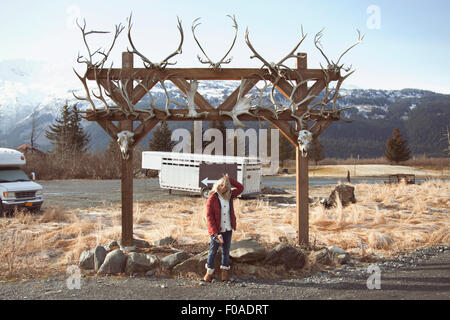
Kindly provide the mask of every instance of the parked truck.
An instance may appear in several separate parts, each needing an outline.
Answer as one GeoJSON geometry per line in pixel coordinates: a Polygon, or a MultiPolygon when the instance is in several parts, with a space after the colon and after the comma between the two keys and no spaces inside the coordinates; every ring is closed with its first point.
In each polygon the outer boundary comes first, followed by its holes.
{"type": "Polygon", "coordinates": [[[25,156],[20,152],[12,149],[4,148],[0,148],[0,216],[3,216],[4,213],[8,211],[13,211],[17,208],[26,208],[35,211],[39,211],[43,202],[43,190],[42,186],[32,181],[22,169],[26,162],[25,156]]]}
{"type": "Polygon", "coordinates": [[[167,152],[144,151],[142,154],[142,168],[146,169],[159,171],[159,179],[160,187],[164,189],[185,191],[190,192],[199,193],[206,198],[214,182],[221,178],[225,172],[231,177],[243,184],[244,190],[241,197],[251,197],[259,194],[261,190],[261,183],[262,169],[261,162],[258,158],[194,154],[167,152]]]}

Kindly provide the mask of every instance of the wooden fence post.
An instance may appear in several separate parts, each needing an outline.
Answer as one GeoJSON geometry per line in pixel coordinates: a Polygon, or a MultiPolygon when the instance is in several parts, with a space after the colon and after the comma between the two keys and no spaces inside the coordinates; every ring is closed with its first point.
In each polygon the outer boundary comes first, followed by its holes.
{"type": "MultiPolygon", "coordinates": [[[[296,149],[296,199],[297,219],[298,245],[308,246],[309,242],[309,195],[308,164],[308,159],[302,155],[297,144],[296,149]]],[[[307,69],[307,53],[297,53],[297,70],[307,69]]],[[[308,88],[307,87],[307,82],[299,87],[299,96],[296,100],[298,101],[306,97],[308,88]]],[[[308,125],[306,122],[304,129],[308,130],[308,125]]],[[[298,107],[302,109],[303,105],[298,107]]]]}
{"type": "MultiPolygon", "coordinates": [[[[130,144],[129,155],[128,159],[122,159],[121,187],[122,207],[122,245],[127,247],[133,245],[133,153],[134,149],[130,144]]],[[[128,52],[122,52],[122,69],[133,69],[133,54],[128,52]]],[[[133,132],[133,120],[124,120],[120,122],[120,130],[123,131],[125,130],[133,132]]],[[[128,96],[132,96],[133,84],[131,80],[126,88],[128,96]]]]}

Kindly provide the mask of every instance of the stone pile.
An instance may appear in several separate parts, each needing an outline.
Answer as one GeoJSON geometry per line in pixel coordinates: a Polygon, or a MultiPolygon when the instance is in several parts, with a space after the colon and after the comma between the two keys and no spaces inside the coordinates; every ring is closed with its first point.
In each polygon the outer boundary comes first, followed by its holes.
{"type": "MultiPolygon", "coordinates": [[[[169,246],[175,243],[174,239],[165,238],[154,242],[153,246],[142,240],[135,240],[131,248],[122,247],[120,242],[114,241],[107,245],[84,251],[80,256],[79,267],[85,270],[94,270],[98,275],[121,274],[127,274],[131,275],[138,274],[154,275],[156,270],[163,270],[173,275],[190,274],[204,275],[208,251],[193,255],[185,251],[179,251],[159,258],[155,255],[137,251],[141,249],[153,248],[163,246],[169,246]]],[[[301,270],[305,265],[308,259],[307,254],[302,250],[285,243],[280,243],[273,250],[268,250],[254,239],[247,238],[242,240],[232,242],[230,249],[231,266],[236,265],[242,266],[251,274],[256,265],[275,266],[283,266],[287,270],[301,270]]],[[[329,247],[312,253],[313,261],[323,265],[332,264],[337,262],[343,264],[349,262],[349,255],[343,250],[336,247],[329,247]]],[[[219,272],[221,261],[221,248],[219,248],[215,262],[215,269],[219,272]]]]}

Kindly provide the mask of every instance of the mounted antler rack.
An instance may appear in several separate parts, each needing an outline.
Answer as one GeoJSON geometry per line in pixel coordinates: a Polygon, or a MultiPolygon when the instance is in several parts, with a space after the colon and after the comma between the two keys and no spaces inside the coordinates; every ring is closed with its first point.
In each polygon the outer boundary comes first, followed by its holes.
{"type": "Polygon", "coordinates": [[[108,34],[104,31],[86,31],[86,23],[79,25],[87,52],[86,57],[79,55],[77,61],[86,66],[85,75],[76,74],[80,80],[86,93],[83,97],[74,94],[76,98],[89,103],[92,109],[84,111],[84,117],[90,121],[96,121],[113,139],[117,140],[123,155],[122,168],[122,240],[125,245],[132,245],[132,214],[133,210],[132,181],[132,151],[142,138],[161,121],[233,121],[235,126],[244,127],[244,121],[257,121],[264,119],[274,124],[297,149],[297,207],[299,238],[299,243],[307,245],[309,240],[308,225],[308,162],[306,156],[310,142],[317,137],[334,121],[343,120],[341,112],[350,107],[339,109],[337,105],[341,85],[353,72],[343,64],[339,64],[344,55],[363,40],[358,30],[358,41],[346,49],[339,57],[335,63],[326,56],[319,42],[323,36],[323,30],[315,35],[314,44],[327,62],[327,68],[307,69],[307,53],[295,53],[307,37],[302,28],[300,38],[291,51],[276,63],[267,61],[254,47],[250,41],[248,29],[245,34],[246,43],[253,55],[249,58],[256,58],[263,63],[262,68],[222,68],[222,65],[231,63],[231,58],[227,58],[235,45],[238,33],[238,25],[235,16],[227,16],[232,20],[235,33],[230,47],[218,62],[214,62],[209,58],[195,33],[196,29],[199,25],[198,19],[194,20],[191,28],[194,39],[206,59],[198,56],[200,64],[208,64],[210,68],[169,68],[176,63],[169,60],[182,53],[184,34],[180,18],[177,25],[180,35],[180,41],[177,49],[160,62],[155,63],[138,51],[131,37],[132,14],[128,20],[128,39],[132,49],[122,54],[122,68],[104,67],[117,39],[124,28],[121,24],[116,26],[111,46],[106,50],[90,50],[87,39],[90,34],[108,34]],[[216,109],[198,92],[199,81],[211,80],[233,80],[242,82],[216,109]],[[151,90],[158,83],[163,90],[166,98],[164,109],[158,107],[155,103],[151,90]],[[171,82],[185,95],[186,103],[181,103],[171,98],[167,89],[166,82],[171,82]],[[149,107],[137,107],[138,102],[147,94],[149,98],[149,107]],[[134,55],[138,56],[144,64],[144,68],[134,68],[134,55]],[[294,58],[297,64],[296,68],[289,68],[285,62],[294,58]],[[278,90],[284,97],[284,101],[277,101],[274,94],[278,90]],[[95,88],[91,90],[87,81],[95,81],[95,88]],[[255,87],[258,94],[254,95],[249,92],[255,87]],[[264,99],[265,91],[269,91],[269,99],[264,99]],[[262,88],[255,86],[260,82],[264,83],[262,88]],[[135,120],[139,125],[134,126],[135,120]],[[119,125],[113,124],[118,121],[119,125]]]}

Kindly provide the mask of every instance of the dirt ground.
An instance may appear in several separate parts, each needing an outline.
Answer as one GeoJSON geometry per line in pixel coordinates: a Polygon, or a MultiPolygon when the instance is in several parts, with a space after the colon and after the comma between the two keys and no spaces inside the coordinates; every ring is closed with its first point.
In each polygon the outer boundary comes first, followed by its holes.
{"type": "MultiPolygon", "coordinates": [[[[375,275],[374,271],[368,272],[369,264],[354,266],[344,266],[340,268],[324,271],[309,277],[279,280],[243,279],[227,283],[217,282],[208,284],[198,280],[150,277],[141,276],[133,277],[83,277],[80,282],[80,289],[69,289],[68,284],[69,275],[61,274],[30,281],[14,282],[0,281],[0,299],[11,300],[19,299],[24,300],[102,300],[132,299],[141,300],[180,300],[185,301],[166,311],[170,319],[180,315],[182,307],[197,300],[225,300],[231,303],[235,300],[253,300],[264,301],[268,304],[275,300],[427,300],[450,300],[450,246],[440,246],[423,250],[419,250],[394,260],[381,261],[375,264],[379,269],[380,281],[378,286],[375,278],[369,278],[375,275]]],[[[272,316],[282,310],[273,310],[272,316]]]]}
{"type": "MultiPolygon", "coordinates": [[[[345,208],[336,208],[327,212],[311,203],[310,212],[310,233],[315,246],[334,245],[343,248],[352,255],[369,254],[378,257],[373,262],[380,266],[384,278],[381,290],[368,290],[365,284],[368,277],[367,264],[361,263],[326,269],[317,274],[280,280],[241,278],[229,283],[214,283],[212,287],[197,280],[160,277],[109,277],[83,276],[81,289],[76,291],[64,289],[68,275],[63,272],[68,265],[76,264],[81,251],[97,244],[105,244],[120,237],[120,181],[43,181],[45,202],[43,216],[20,215],[12,218],[3,218],[0,222],[0,236],[10,241],[10,234],[23,236],[23,243],[15,242],[9,256],[25,269],[36,268],[36,277],[0,277],[0,299],[243,299],[295,299],[449,299],[450,267],[450,218],[448,208],[450,204],[450,182],[436,180],[417,185],[356,184],[357,203],[345,208]],[[380,243],[379,232],[395,243],[380,243]],[[49,269],[49,260],[59,265],[49,269]],[[22,250],[23,256],[10,254],[22,250]]],[[[135,184],[135,235],[150,242],[171,234],[185,247],[206,241],[203,212],[204,200],[197,195],[171,194],[159,188],[158,179],[136,179],[135,184]]],[[[295,240],[295,203],[274,203],[262,200],[236,200],[240,230],[234,236],[234,241],[249,236],[255,236],[265,243],[277,243],[281,236],[289,240],[295,240]]],[[[269,184],[287,189],[288,194],[282,196],[292,199],[295,194],[290,175],[269,178],[269,184]]],[[[310,198],[327,197],[334,185],[310,187],[310,198]]]]}

